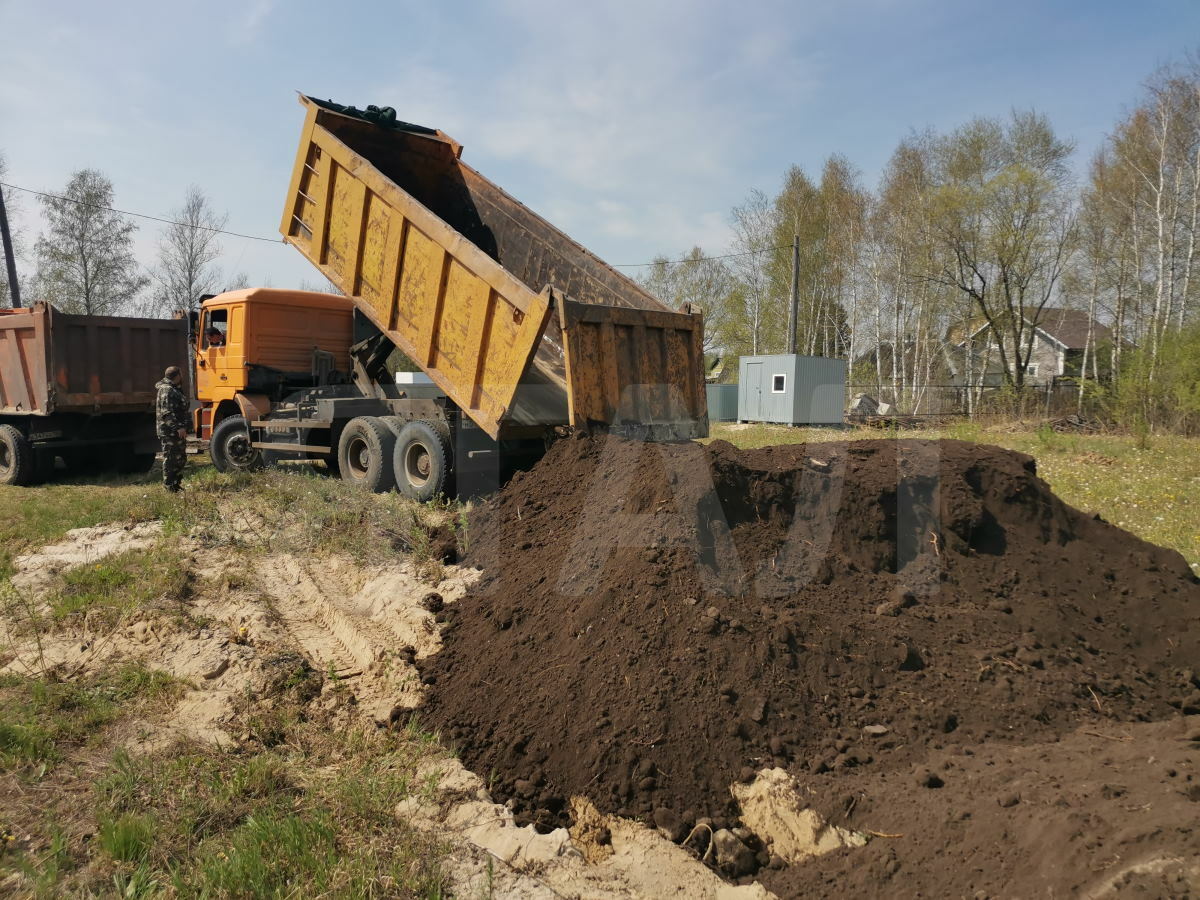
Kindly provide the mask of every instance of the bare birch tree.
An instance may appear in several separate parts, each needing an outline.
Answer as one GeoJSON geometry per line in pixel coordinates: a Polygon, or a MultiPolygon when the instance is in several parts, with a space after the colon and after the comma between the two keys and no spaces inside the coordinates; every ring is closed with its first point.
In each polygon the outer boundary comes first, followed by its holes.
{"type": "Polygon", "coordinates": [[[741,288],[742,305],[740,309],[730,311],[731,325],[740,335],[738,352],[758,354],[781,349],[781,340],[786,323],[786,312],[781,310],[777,297],[772,295],[769,270],[775,245],[776,215],[774,204],[763,192],[754,189],[743,204],[735,208],[732,213],[734,232],[733,252],[739,255],[730,258],[730,268],[741,288]]]}
{"type": "Polygon", "coordinates": [[[724,261],[706,256],[701,248],[696,246],[681,260],[670,260],[665,257],[657,257],[639,280],[648,291],[667,305],[677,308],[687,304],[704,314],[704,351],[717,349],[730,350],[738,343],[739,337],[736,331],[731,331],[731,324],[740,312],[732,306],[741,302],[741,295],[735,288],[734,279],[724,261]]]}
{"type": "Polygon", "coordinates": [[[188,188],[182,205],[169,215],[174,223],[166,227],[160,239],[157,264],[152,273],[155,284],[152,302],[152,313],[166,318],[178,311],[197,310],[201,296],[218,292],[222,285],[221,274],[216,262],[222,252],[218,232],[226,225],[227,215],[216,213],[202,190],[194,185],[188,188]]]}

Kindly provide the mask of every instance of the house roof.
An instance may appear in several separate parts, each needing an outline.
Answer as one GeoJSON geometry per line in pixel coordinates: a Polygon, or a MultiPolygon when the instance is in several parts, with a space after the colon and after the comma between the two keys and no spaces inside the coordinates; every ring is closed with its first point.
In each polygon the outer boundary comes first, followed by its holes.
{"type": "MultiPolygon", "coordinates": [[[[1068,349],[1083,349],[1087,344],[1089,328],[1089,315],[1084,311],[1061,308],[1042,308],[1037,327],[1068,349]]],[[[1098,322],[1093,323],[1093,341],[1100,342],[1111,337],[1110,329],[1098,322]]]]}
{"type": "MultiPolygon", "coordinates": [[[[1025,320],[1032,322],[1036,314],[1037,320],[1037,329],[1068,350],[1081,350],[1086,346],[1089,327],[1089,316],[1085,311],[1054,307],[1043,307],[1039,312],[1034,308],[1025,308],[1025,320]]],[[[1101,342],[1111,338],[1111,329],[1095,320],[1093,336],[1095,342],[1101,342]]],[[[970,323],[970,332],[972,336],[987,327],[982,317],[974,317],[970,323]]],[[[952,326],[949,337],[957,343],[962,332],[961,326],[952,326]]]]}

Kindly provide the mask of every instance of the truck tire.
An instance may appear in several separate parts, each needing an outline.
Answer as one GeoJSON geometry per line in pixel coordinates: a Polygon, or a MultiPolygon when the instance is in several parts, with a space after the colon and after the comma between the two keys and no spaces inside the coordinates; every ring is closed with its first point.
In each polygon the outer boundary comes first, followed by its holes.
{"type": "Polygon", "coordinates": [[[427,502],[441,495],[448,495],[451,491],[452,457],[448,431],[442,424],[424,420],[413,420],[403,427],[397,440],[394,453],[394,469],[398,488],[403,495],[421,502],[427,502]]]}
{"type": "Polygon", "coordinates": [[[217,470],[223,473],[234,471],[253,471],[263,468],[264,458],[261,451],[250,446],[247,420],[242,415],[223,418],[213,430],[210,445],[210,457],[217,470]]]}
{"type": "Polygon", "coordinates": [[[338,467],[342,479],[348,483],[372,492],[381,493],[392,489],[395,485],[393,458],[396,435],[379,417],[365,416],[353,419],[345,427],[340,438],[338,448],[338,467]]]}
{"type": "Polygon", "coordinates": [[[33,447],[16,427],[6,424],[0,426],[0,485],[22,486],[31,484],[35,480],[36,470],[33,447]]]}

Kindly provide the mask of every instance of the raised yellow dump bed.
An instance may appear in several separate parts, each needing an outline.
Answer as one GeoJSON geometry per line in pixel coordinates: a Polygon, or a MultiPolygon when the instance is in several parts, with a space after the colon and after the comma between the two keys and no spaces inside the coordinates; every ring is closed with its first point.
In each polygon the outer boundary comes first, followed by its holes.
{"type": "Polygon", "coordinates": [[[701,315],[671,310],[459,160],[462,146],[441,132],[300,97],[307,112],[280,231],[492,438],[519,433],[527,426],[567,425],[610,428],[656,438],[705,437],[708,427],[704,390],[701,315]]]}

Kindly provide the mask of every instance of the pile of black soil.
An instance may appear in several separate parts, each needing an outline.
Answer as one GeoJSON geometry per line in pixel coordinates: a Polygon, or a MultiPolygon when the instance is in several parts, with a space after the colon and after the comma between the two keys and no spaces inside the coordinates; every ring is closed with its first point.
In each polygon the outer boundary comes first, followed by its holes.
{"type": "Polygon", "coordinates": [[[611,438],[562,440],[533,471],[520,475],[471,519],[469,560],[485,572],[479,584],[453,611],[442,651],[422,665],[430,690],[425,722],[441,731],[471,769],[495,777],[494,794],[513,802],[519,819],[547,828],[567,822],[569,797],[586,794],[603,811],[643,817],[680,839],[699,818],[732,825],[737,815],[729,785],[775,765],[801,775],[882,771],[911,765],[936,747],[1045,740],[1092,720],[1151,720],[1200,709],[1200,585],[1180,556],[1067,506],[1038,478],[1031,457],[957,441],[873,441],[785,446],[743,452],[720,440],[708,446],[639,444],[611,438]]]}

